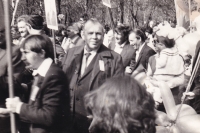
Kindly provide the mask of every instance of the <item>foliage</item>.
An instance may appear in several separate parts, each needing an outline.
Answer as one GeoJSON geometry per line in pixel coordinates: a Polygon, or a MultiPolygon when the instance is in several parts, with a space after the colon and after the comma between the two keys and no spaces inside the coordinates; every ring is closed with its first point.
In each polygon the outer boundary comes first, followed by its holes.
{"type": "MultiPolygon", "coordinates": [[[[151,20],[159,21],[168,20],[175,20],[175,9],[174,0],[115,0],[118,6],[119,7],[111,9],[114,22],[115,26],[118,22],[127,24],[133,26],[131,27],[139,26],[143,26],[145,22],[147,23],[151,20]]],[[[65,19],[62,23],[69,25],[79,20],[80,16],[85,13],[87,13],[89,17],[95,17],[104,24],[112,25],[111,24],[108,9],[103,5],[101,0],[56,0],[57,6],[57,10],[58,14],[61,13],[65,15],[65,19]]],[[[17,17],[23,14],[39,14],[45,17],[44,5],[44,1],[42,0],[20,0],[16,16],[17,17]]],[[[191,5],[192,10],[195,10],[196,8],[194,0],[192,0],[192,7],[191,5]]],[[[187,0],[182,0],[185,1],[188,5],[187,0]]]]}

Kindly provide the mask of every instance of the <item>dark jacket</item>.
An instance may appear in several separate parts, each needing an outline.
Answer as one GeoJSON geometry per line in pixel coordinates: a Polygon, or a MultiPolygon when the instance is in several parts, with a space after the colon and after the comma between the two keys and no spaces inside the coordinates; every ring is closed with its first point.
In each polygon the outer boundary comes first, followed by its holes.
{"type": "Polygon", "coordinates": [[[155,54],[156,54],[156,52],[146,44],[145,43],[141,51],[140,52],[137,62],[136,62],[134,70],[135,70],[139,67],[140,63],[146,71],[147,69],[148,64],[147,66],[149,58],[149,57],[155,54]]]}
{"type": "MultiPolygon", "coordinates": [[[[134,46],[132,46],[128,43],[127,42],[124,46],[122,51],[120,55],[122,56],[122,59],[124,67],[129,66],[131,62],[131,60],[135,59],[136,54],[136,50],[132,47],[134,46]]],[[[114,50],[116,46],[114,45],[116,44],[111,43],[110,45],[110,49],[113,50],[114,50]]]]}
{"type": "MultiPolygon", "coordinates": [[[[91,74],[92,72],[91,77],[85,76],[81,77],[84,78],[86,78],[90,80],[88,91],[89,89],[89,91],[97,88],[105,82],[108,78],[120,75],[123,75],[124,71],[124,68],[122,62],[121,56],[113,51],[110,50],[103,45],[101,45],[101,46],[97,52],[96,59],[92,67],[91,74]],[[101,60],[105,63],[104,64],[105,71],[101,71],[100,68],[99,64],[99,60],[101,60]]],[[[71,91],[73,91],[73,87],[74,87],[78,79],[81,67],[81,65],[83,54],[84,46],[79,46],[68,50],[64,58],[63,57],[62,66],[63,70],[65,73],[70,84],[70,87],[71,91]]],[[[74,93],[72,92],[72,98],[74,93]]]]}
{"type": "MultiPolygon", "coordinates": [[[[39,90],[36,94],[36,97],[34,101],[30,99],[28,104],[24,103],[22,104],[19,116],[20,116],[21,120],[27,123],[31,123],[32,129],[31,133],[57,133],[62,131],[63,124],[69,109],[69,95],[65,75],[61,69],[57,66],[54,64],[52,64],[47,72],[47,74],[43,77],[39,75],[36,77],[38,78],[37,83],[35,79],[33,84],[39,88],[39,90]]],[[[32,89],[34,89],[34,86],[32,86],[32,89]]],[[[66,125],[64,126],[67,126],[67,122],[66,125]]]]}

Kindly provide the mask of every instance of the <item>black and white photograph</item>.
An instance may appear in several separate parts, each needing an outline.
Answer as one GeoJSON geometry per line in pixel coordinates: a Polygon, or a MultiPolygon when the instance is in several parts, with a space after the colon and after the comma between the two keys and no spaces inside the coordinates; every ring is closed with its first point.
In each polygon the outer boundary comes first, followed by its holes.
{"type": "Polygon", "coordinates": [[[0,0],[0,133],[200,133],[200,0],[0,0]]]}

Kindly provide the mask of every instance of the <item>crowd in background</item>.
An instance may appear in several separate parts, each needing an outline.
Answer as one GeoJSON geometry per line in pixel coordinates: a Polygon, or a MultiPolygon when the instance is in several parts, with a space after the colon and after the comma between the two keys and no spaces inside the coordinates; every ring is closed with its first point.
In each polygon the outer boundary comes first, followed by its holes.
{"type": "Polygon", "coordinates": [[[145,27],[136,27],[132,30],[129,25],[120,23],[113,29],[107,25],[103,26],[96,18],[90,18],[85,13],[79,21],[67,27],[62,24],[58,24],[58,29],[55,33],[55,42],[52,36],[52,31],[48,29],[42,17],[38,15],[22,15],[17,20],[17,24],[11,27],[11,33],[13,42],[12,49],[13,53],[12,57],[14,74],[14,78],[15,98],[8,98],[8,80],[7,71],[5,31],[4,26],[0,27],[1,34],[0,43],[0,84],[1,88],[0,99],[1,114],[0,121],[0,130],[4,133],[10,133],[8,113],[12,112],[17,114],[17,128],[20,133],[85,133],[89,132],[98,133],[109,133],[113,132],[120,133],[144,133],[167,132],[167,128],[171,122],[170,118],[164,118],[165,123],[158,120],[159,112],[167,112],[164,103],[164,96],[162,92],[160,84],[165,84],[172,95],[171,99],[176,105],[180,104],[183,96],[187,95],[187,104],[191,106],[199,115],[200,111],[200,104],[199,99],[200,91],[199,68],[196,74],[190,92],[184,93],[196,62],[198,62],[200,27],[200,16],[195,19],[194,24],[191,29],[184,29],[166,21],[159,23],[152,21],[145,27]],[[165,128],[156,128],[156,126],[162,126],[165,128]]]}

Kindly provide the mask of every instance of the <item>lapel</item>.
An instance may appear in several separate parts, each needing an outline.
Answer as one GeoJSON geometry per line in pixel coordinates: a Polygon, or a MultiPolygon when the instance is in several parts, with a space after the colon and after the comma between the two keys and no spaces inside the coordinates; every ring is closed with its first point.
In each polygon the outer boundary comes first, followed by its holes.
{"type": "Polygon", "coordinates": [[[136,68],[139,64],[143,54],[145,52],[146,44],[147,43],[145,43],[140,53],[137,61],[135,67],[136,68]]]}
{"type": "Polygon", "coordinates": [[[75,74],[73,74],[70,84],[70,88],[73,88],[75,85],[79,75],[81,69],[82,59],[83,55],[84,45],[82,46],[77,49],[76,50],[73,56],[74,56],[75,66],[75,74]]]}
{"type": "Polygon", "coordinates": [[[93,84],[94,80],[100,71],[99,62],[99,60],[102,60],[104,63],[104,68],[105,68],[104,72],[108,74],[110,73],[107,73],[108,71],[109,66],[110,68],[109,64],[110,66],[108,59],[109,57],[110,59],[112,55],[111,54],[109,49],[107,48],[102,44],[98,51],[97,50],[96,60],[93,66],[92,75],[91,75],[89,88],[91,91],[91,85],[93,84]]]}

